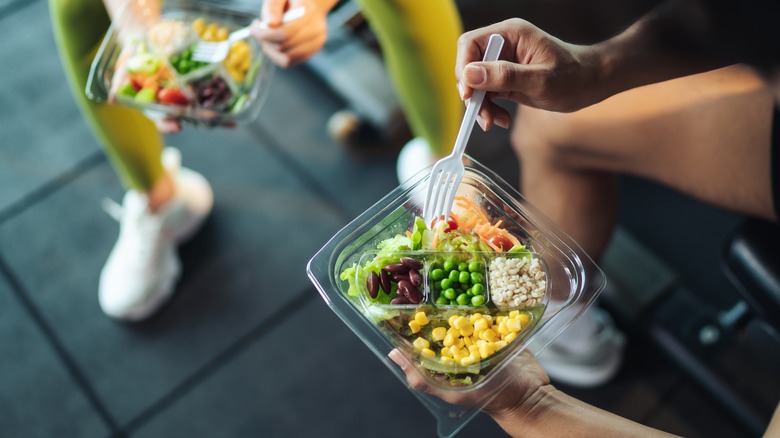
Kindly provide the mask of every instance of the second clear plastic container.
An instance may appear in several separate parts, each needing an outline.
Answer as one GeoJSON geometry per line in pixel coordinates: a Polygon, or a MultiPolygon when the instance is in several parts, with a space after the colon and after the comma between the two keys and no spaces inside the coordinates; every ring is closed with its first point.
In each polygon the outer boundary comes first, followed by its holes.
{"type": "MultiPolygon", "coordinates": [[[[259,15],[259,6],[209,0],[166,0],[159,11],[151,9],[155,3],[130,0],[114,19],[93,61],[86,89],[87,96],[94,101],[118,103],[142,110],[150,115],[174,117],[194,125],[211,127],[224,125],[233,126],[249,122],[257,117],[270,87],[274,66],[265,57],[257,42],[251,37],[237,43],[242,46],[240,59],[229,59],[215,63],[194,63],[185,52],[203,38],[189,32],[191,39],[185,46],[172,49],[170,53],[160,53],[151,48],[148,39],[149,30],[163,21],[191,28],[197,20],[202,20],[206,26],[212,25],[223,34],[248,25],[259,15]],[[162,64],[158,69],[166,72],[163,80],[182,93],[184,97],[165,100],[159,93],[155,98],[142,99],[138,97],[145,85],[132,76],[144,78],[141,74],[127,74],[122,67],[125,59],[141,50],[151,52],[155,61],[162,64]],[[127,22],[140,16],[144,24],[133,26],[134,32],[132,36],[120,33],[130,26],[127,22]],[[219,94],[222,98],[209,100],[209,96],[219,94]],[[124,87],[131,92],[123,93],[124,87]]],[[[161,29],[157,35],[170,34],[170,29],[161,29]]]]}
{"type": "Polygon", "coordinates": [[[508,381],[503,371],[508,363],[528,348],[533,354],[541,351],[590,306],[605,286],[605,275],[576,243],[497,175],[467,155],[463,158],[466,169],[457,193],[462,202],[478,207],[481,221],[505,230],[523,251],[506,251],[501,241],[479,244],[480,251],[409,250],[388,254],[383,245],[399,236],[411,236],[422,210],[430,170],[422,171],[391,192],[333,236],[308,264],[307,273],[328,305],[400,380],[407,384],[405,374],[387,355],[396,348],[419,369],[428,386],[443,394],[452,393],[469,396],[472,401],[469,407],[450,404],[431,394],[412,389],[413,393],[438,419],[438,436],[448,437],[457,433],[508,381]],[[525,278],[527,288],[519,298],[508,297],[503,284],[504,268],[493,264],[506,264],[508,259],[518,259],[511,274],[525,278]]]}

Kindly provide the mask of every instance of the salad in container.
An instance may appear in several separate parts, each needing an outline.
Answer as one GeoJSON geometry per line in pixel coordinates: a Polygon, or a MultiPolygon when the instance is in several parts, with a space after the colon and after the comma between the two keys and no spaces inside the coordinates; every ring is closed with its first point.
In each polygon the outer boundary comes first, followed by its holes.
{"type": "Polygon", "coordinates": [[[580,247],[501,178],[468,155],[464,156],[465,171],[449,216],[425,224],[422,209],[431,169],[420,171],[338,232],[309,262],[306,272],[328,305],[400,380],[406,383],[405,373],[387,356],[394,349],[405,355],[432,387],[439,391],[469,392],[477,407],[449,405],[438,397],[412,389],[416,397],[438,418],[440,436],[453,436],[503,387],[501,370],[525,349],[537,354],[587,309],[605,286],[605,275],[580,247]]]}
{"type": "Polygon", "coordinates": [[[258,114],[268,89],[273,71],[273,64],[266,61],[258,43],[251,37],[231,43],[226,58],[218,62],[204,62],[193,59],[194,48],[200,42],[224,42],[232,31],[248,25],[257,15],[257,10],[217,2],[168,0],[163,3],[159,14],[148,13],[144,24],[129,31],[127,22],[138,18],[119,13],[106,35],[92,64],[86,92],[91,99],[126,105],[140,109],[153,116],[166,116],[175,117],[192,124],[205,126],[234,125],[253,120],[258,114]]]}

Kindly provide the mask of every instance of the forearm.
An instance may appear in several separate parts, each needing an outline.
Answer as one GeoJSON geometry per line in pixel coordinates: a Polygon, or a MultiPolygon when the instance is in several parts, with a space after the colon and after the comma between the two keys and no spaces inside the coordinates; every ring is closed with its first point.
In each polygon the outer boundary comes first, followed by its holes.
{"type": "Polygon", "coordinates": [[[544,437],[592,437],[597,436],[602,438],[617,437],[668,437],[673,435],[651,428],[597,408],[569,396],[549,385],[540,388],[525,404],[514,411],[490,415],[510,436],[517,437],[533,436],[544,437]]]}
{"type": "Polygon", "coordinates": [[[622,33],[593,47],[602,72],[601,82],[606,97],[632,88],[714,69],[733,63],[731,60],[711,57],[708,45],[713,43],[712,26],[706,10],[700,6],[696,0],[667,0],[651,11],[622,33]]]}

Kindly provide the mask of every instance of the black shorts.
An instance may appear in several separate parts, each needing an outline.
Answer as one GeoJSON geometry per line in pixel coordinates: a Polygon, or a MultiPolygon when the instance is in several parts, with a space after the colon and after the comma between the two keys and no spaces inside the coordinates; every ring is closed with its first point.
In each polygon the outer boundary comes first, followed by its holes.
{"type": "Polygon", "coordinates": [[[773,204],[777,222],[780,222],[780,109],[775,105],[773,116],[772,125],[772,141],[770,154],[771,164],[771,188],[772,192],[773,204]]]}

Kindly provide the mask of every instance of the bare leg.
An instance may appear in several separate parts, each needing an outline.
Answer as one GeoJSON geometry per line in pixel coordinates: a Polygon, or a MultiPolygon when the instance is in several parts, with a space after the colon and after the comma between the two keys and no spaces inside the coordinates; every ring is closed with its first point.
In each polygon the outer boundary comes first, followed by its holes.
{"type": "Polygon", "coordinates": [[[740,65],[630,90],[591,107],[569,114],[547,112],[525,107],[520,108],[511,140],[521,162],[521,190],[526,197],[555,221],[593,257],[600,256],[610,236],[616,220],[618,193],[616,174],[626,173],[656,181],[705,202],[744,214],[773,219],[770,174],[770,148],[772,104],[771,92],[752,70],[740,65]]]}

